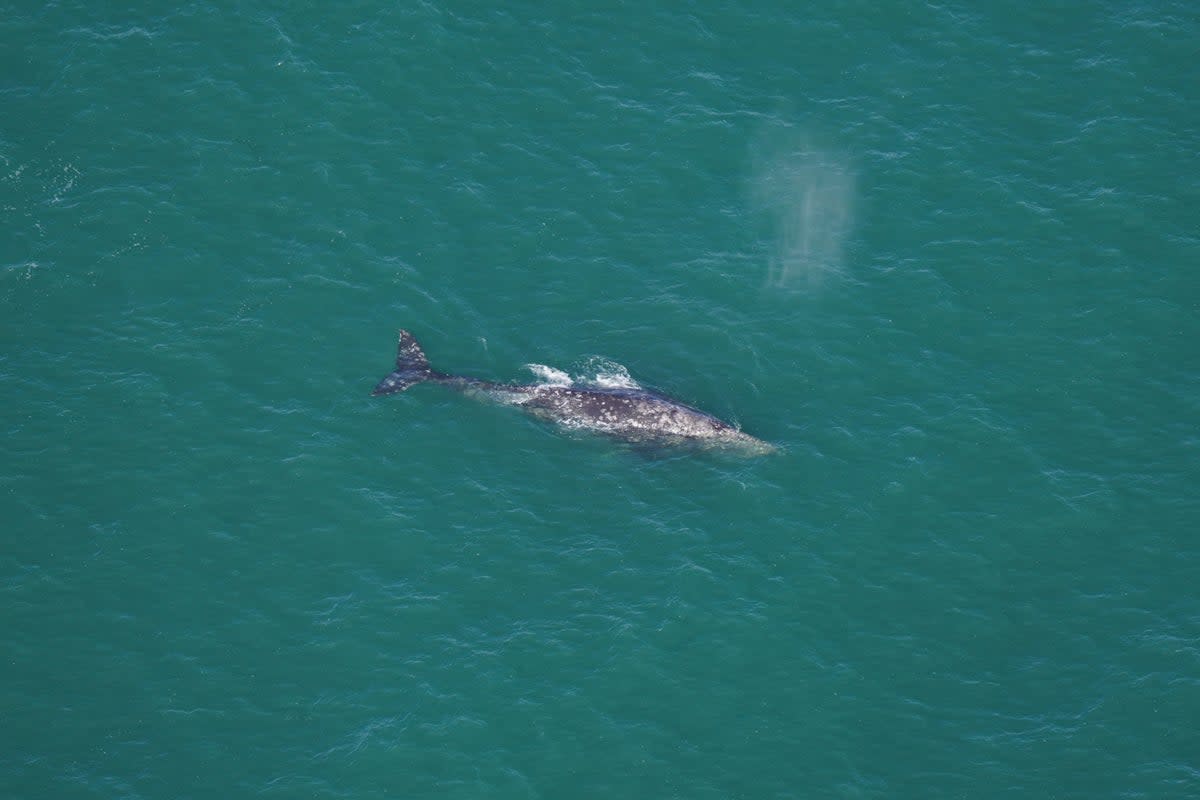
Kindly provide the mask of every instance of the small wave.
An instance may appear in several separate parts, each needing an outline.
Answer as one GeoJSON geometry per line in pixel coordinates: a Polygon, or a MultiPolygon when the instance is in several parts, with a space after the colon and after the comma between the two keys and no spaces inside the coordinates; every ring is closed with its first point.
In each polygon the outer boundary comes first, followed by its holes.
{"type": "Polygon", "coordinates": [[[558,386],[570,386],[573,382],[572,378],[565,372],[545,365],[532,363],[524,365],[547,385],[558,386]]]}
{"type": "Polygon", "coordinates": [[[525,365],[546,386],[569,386],[573,385],[586,386],[608,389],[638,389],[642,388],[630,375],[626,367],[616,362],[600,357],[593,357],[586,362],[578,373],[574,376],[564,371],[546,365],[530,363],[525,365]]]}
{"type": "Polygon", "coordinates": [[[583,381],[589,384],[603,388],[618,389],[638,389],[642,387],[630,375],[626,367],[614,361],[598,357],[594,357],[587,362],[585,369],[588,377],[583,381]]]}

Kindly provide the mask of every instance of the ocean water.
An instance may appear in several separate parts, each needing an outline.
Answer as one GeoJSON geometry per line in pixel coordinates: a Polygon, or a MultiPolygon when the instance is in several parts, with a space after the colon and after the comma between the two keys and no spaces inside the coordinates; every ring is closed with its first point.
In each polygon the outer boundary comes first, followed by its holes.
{"type": "Polygon", "coordinates": [[[70,1],[2,5],[0,43],[0,796],[16,798],[318,797],[323,798],[1194,798],[1200,796],[1200,273],[1200,114],[1195,103],[1199,7],[1185,2],[1068,3],[1047,7],[862,2],[793,10],[780,3],[595,4],[271,3],[96,4],[70,1]],[[367,395],[392,364],[397,328],[414,331],[437,369],[502,380],[615,371],[731,421],[782,449],[765,459],[635,450],[424,385],[387,399],[367,395]]]}

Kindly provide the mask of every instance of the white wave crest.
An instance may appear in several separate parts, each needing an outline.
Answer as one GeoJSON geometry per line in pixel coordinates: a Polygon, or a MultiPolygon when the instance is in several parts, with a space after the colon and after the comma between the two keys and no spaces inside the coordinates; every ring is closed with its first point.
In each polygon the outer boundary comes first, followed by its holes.
{"type": "Polygon", "coordinates": [[[573,381],[569,374],[563,371],[544,365],[531,363],[524,365],[546,385],[557,386],[568,386],[572,385],[573,381]]]}
{"type": "Polygon", "coordinates": [[[643,388],[630,375],[626,367],[616,362],[600,357],[591,357],[576,375],[572,375],[564,371],[546,365],[531,363],[525,365],[540,381],[544,386],[588,386],[606,389],[638,389],[643,388]]]}
{"type": "Polygon", "coordinates": [[[585,382],[598,387],[612,389],[637,389],[642,388],[630,375],[626,367],[616,362],[599,357],[592,357],[587,363],[585,368],[587,377],[585,382]]]}

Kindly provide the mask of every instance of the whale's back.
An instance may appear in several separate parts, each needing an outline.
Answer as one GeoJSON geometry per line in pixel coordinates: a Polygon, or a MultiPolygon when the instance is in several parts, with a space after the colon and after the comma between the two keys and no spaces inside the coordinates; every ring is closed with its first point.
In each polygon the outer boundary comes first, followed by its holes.
{"type": "Polygon", "coordinates": [[[732,426],[710,415],[658,394],[640,389],[610,389],[575,386],[538,386],[519,405],[536,416],[552,420],[568,428],[587,429],[635,442],[670,442],[689,441],[714,444],[759,442],[732,426]]]}
{"type": "Polygon", "coordinates": [[[600,386],[556,383],[529,385],[502,384],[480,379],[442,373],[432,369],[421,347],[409,331],[400,331],[395,370],[378,383],[372,394],[381,395],[398,393],[418,383],[436,383],[470,394],[517,406],[536,416],[553,421],[567,428],[593,431],[635,443],[666,444],[695,444],[705,447],[727,447],[754,455],[773,452],[776,448],[715,417],[667,397],[637,386],[600,386]]]}

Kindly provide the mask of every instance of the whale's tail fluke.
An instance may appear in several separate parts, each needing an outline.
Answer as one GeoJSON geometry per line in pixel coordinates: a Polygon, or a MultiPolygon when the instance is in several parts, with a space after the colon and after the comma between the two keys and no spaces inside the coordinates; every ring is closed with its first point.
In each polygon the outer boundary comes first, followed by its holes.
{"type": "Polygon", "coordinates": [[[399,335],[399,343],[395,370],[381,381],[372,391],[372,395],[383,395],[401,392],[415,384],[442,376],[432,370],[424,353],[415,338],[407,330],[400,330],[399,335]]]}

